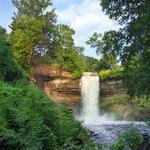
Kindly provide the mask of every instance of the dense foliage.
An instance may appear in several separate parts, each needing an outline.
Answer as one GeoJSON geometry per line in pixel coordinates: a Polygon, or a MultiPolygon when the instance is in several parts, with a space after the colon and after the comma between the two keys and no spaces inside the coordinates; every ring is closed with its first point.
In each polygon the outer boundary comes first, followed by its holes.
{"type": "Polygon", "coordinates": [[[112,30],[113,31],[105,32],[103,36],[101,35],[103,34],[99,34],[95,32],[86,43],[92,47],[92,48],[96,48],[96,50],[97,54],[101,55],[102,60],[106,63],[109,69],[113,69],[113,67],[117,64],[118,60],[117,59],[118,53],[117,49],[118,51],[118,37],[116,32],[112,30]]]}
{"type": "Polygon", "coordinates": [[[5,38],[6,34],[4,31],[5,31],[1,26],[0,28],[0,56],[0,80],[8,81],[10,82],[21,79],[24,75],[25,78],[25,74],[24,72],[21,68],[17,63],[15,59],[14,58],[13,54],[11,50],[11,46],[9,42],[7,42],[5,38]],[[1,32],[2,31],[4,32],[1,32]]]}
{"type": "MultiPolygon", "coordinates": [[[[104,12],[112,19],[113,19],[117,20],[122,27],[117,33],[116,31],[116,37],[118,45],[118,50],[116,46],[116,51],[118,52],[119,50],[119,56],[123,65],[125,69],[126,80],[126,84],[128,88],[128,92],[131,96],[140,95],[145,95],[149,96],[150,92],[150,85],[146,84],[150,82],[150,48],[149,41],[150,37],[149,36],[150,31],[149,27],[150,23],[150,1],[146,0],[142,1],[137,1],[139,0],[134,1],[126,0],[128,1],[111,0],[113,1],[105,0],[101,0],[101,2],[100,3],[102,7],[104,12]]],[[[106,44],[106,46],[109,45],[109,40],[106,44]]],[[[116,43],[114,43],[115,47],[116,43]]]]}
{"type": "Polygon", "coordinates": [[[44,94],[35,88],[28,86],[22,85],[24,86],[12,86],[7,84],[1,83],[0,88],[0,101],[1,105],[0,110],[1,116],[0,120],[1,120],[0,140],[0,144],[3,149],[47,149],[51,147],[55,146],[56,136],[55,132],[57,131],[58,121],[56,106],[50,101],[48,99],[44,94]]]}
{"type": "Polygon", "coordinates": [[[122,71],[124,71],[122,67],[118,66],[115,67],[111,70],[100,70],[99,75],[101,80],[110,79],[123,79],[124,77],[124,72],[122,71]]]}
{"type": "Polygon", "coordinates": [[[15,56],[18,61],[20,65],[26,69],[30,69],[30,68],[34,63],[35,57],[40,56],[46,55],[47,52],[49,55],[53,53],[54,40],[55,28],[56,16],[53,9],[49,10],[51,11],[46,11],[47,8],[52,6],[51,1],[49,0],[43,0],[45,1],[37,0],[33,1],[29,0],[28,1],[20,0],[13,0],[13,3],[17,10],[15,17],[13,17],[13,21],[11,24],[12,33],[10,34],[10,38],[15,56]]]}
{"type": "MultiPolygon", "coordinates": [[[[39,89],[28,81],[24,73],[25,72],[16,61],[12,52],[11,45],[6,41],[5,36],[5,32],[0,32],[0,95],[0,143],[0,148],[3,150],[66,150],[86,150],[95,149],[98,147],[90,141],[86,131],[79,122],[74,119],[71,111],[62,106],[58,106],[53,102],[39,89]]],[[[5,31],[2,27],[0,31],[5,31]]]]}
{"type": "Polygon", "coordinates": [[[32,67],[40,63],[52,64],[56,64],[62,67],[66,67],[72,73],[75,78],[79,77],[82,73],[82,72],[87,70],[91,70],[91,68],[96,68],[90,62],[88,66],[86,63],[88,58],[84,57],[83,54],[84,48],[75,45],[73,37],[75,32],[72,28],[66,25],[57,23],[56,16],[54,9],[52,9],[52,5],[51,0],[33,0],[35,1],[29,0],[26,1],[22,0],[11,0],[16,8],[17,12],[13,18],[13,22],[11,23],[11,27],[12,31],[9,37],[10,42],[11,41],[14,54],[19,64],[25,69],[31,71],[32,67]]]}
{"type": "Polygon", "coordinates": [[[83,62],[82,53],[84,50],[84,48],[75,46],[75,45],[74,41],[73,36],[75,33],[75,31],[73,29],[66,25],[59,24],[58,26],[57,24],[57,31],[58,29],[57,38],[57,42],[55,46],[56,48],[56,58],[55,63],[62,67],[66,67],[72,73],[75,78],[80,76],[83,71],[84,71],[85,65],[85,64],[81,62],[83,62]]]}
{"type": "Polygon", "coordinates": [[[11,149],[20,150],[26,149],[45,150],[51,150],[62,149],[75,150],[84,149],[88,149],[88,147],[93,146],[88,140],[88,135],[87,137],[85,130],[81,126],[81,124],[73,119],[72,113],[65,108],[58,107],[51,101],[49,99],[46,95],[34,86],[26,84],[19,83],[13,86],[2,82],[0,84],[0,124],[1,122],[0,131],[0,143],[1,149],[8,150],[13,150],[11,149]]]}
{"type": "Polygon", "coordinates": [[[136,129],[135,129],[131,126],[128,131],[124,132],[121,134],[120,135],[118,138],[117,143],[111,146],[110,149],[111,150],[123,150],[125,148],[130,148],[135,149],[140,145],[142,141],[141,137],[136,129]]]}

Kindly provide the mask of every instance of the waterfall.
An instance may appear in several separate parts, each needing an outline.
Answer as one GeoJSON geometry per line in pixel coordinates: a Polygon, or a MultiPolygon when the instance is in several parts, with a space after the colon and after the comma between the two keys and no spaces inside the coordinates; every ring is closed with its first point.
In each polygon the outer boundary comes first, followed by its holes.
{"type": "Polygon", "coordinates": [[[149,133],[150,135],[150,129],[146,123],[144,122],[127,121],[123,120],[119,121],[115,121],[115,116],[105,113],[102,115],[100,115],[99,104],[99,97],[100,87],[99,76],[95,73],[89,72],[85,72],[82,77],[80,81],[81,87],[81,101],[82,105],[79,115],[77,112],[76,117],[77,120],[82,121],[82,125],[88,129],[90,131],[94,132],[95,134],[96,135],[91,135],[90,139],[94,141],[99,142],[105,145],[106,145],[106,149],[109,149],[109,146],[115,143],[116,143],[119,134],[129,129],[129,124],[131,127],[131,125],[139,131],[140,135],[147,133],[149,133]]]}
{"type": "Polygon", "coordinates": [[[97,74],[97,73],[88,72],[84,72],[80,82],[81,84],[81,96],[82,104],[81,119],[85,122],[92,122],[99,117],[99,92],[100,88],[99,77],[97,74]]]}

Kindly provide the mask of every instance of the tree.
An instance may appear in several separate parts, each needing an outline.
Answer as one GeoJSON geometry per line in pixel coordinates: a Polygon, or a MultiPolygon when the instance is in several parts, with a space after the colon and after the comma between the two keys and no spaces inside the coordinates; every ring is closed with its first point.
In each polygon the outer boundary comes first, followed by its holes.
{"type": "Polygon", "coordinates": [[[102,7],[104,12],[112,19],[114,19],[118,21],[118,23],[124,26],[117,32],[120,34],[119,39],[119,43],[121,43],[121,47],[119,51],[122,64],[125,68],[126,76],[126,80],[127,86],[131,95],[146,94],[148,96],[150,93],[150,85],[146,85],[149,81],[150,75],[149,69],[150,71],[150,58],[149,60],[150,54],[150,27],[149,29],[150,23],[150,12],[149,14],[150,6],[150,1],[146,0],[141,1],[137,0],[133,1],[127,0],[128,1],[118,0],[111,0],[113,1],[105,0],[101,0],[100,4],[101,4],[102,7]],[[133,85],[132,83],[133,80],[133,85]]]}
{"type": "Polygon", "coordinates": [[[101,67],[100,62],[98,59],[92,57],[86,56],[84,56],[83,54],[82,59],[84,63],[81,64],[84,66],[84,71],[92,71],[97,72],[101,69],[102,65],[101,67]]]}
{"type": "Polygon", "coordinates": [[[18,80],[23,78],[24,76],[24,72],[18,64],[17,64],[13,54],[12,51],[10,43],[6,40],[6,30],[4,28],[0,27],[0,80],[2,80],[10,82],[18,80]]]}
{"type": "Polygon", "coordinates": [[[61,65],[63,66],[64,65],[65,67],[70,60],[70,64],[72,60],[73,62],[73,56],[74,54],[71,54],[75,52],[75,46],[73,38],[73,36],[75,33],[75,31],[73,29],[66,25],[60,24],[59,23],[56,27],[56,45],[54,47],[56,50],[56,62],[61,65]],[[70,56],[72,55],[72,57],[70,56]]]}
{"type": "Polygon", "coordinates": [[[115,31],[112,30],[108,32],[105,32],[103,36],[101,36],[103,35],[95,32],[91,38],[90,36],[90,39],[86,42],[89,46],[90,44],[92,48],[96,48],[96,53],[100,55],[101,55],[102,58],[109,67],[111,70],[117,63],[119,46],[118,43],[118,33],[115,31]]]}
{"type": "Polygon", "coordinates": [[[56,48],[56,61],[60,66],[64,67],[64,66],[72,72],[74,77],[76,77],[80,76],[83,71],[84,67],[84,66],[80,65],[82,64],[82,53],[84,49],[85,48],[75,46],[75,45],[74,41],[73,36],[75,33],[75,31],[67,25],[59,24],[58,26],[57,24],[57,29],[58,33],[56,37],[57,37],[57,41],[55,47],[53,48],[56,48]]]}
{"type": "Polygon", "coordinates": [[[47,7],[52,5],[51,0],[12,0],[13,5],[17,8],[18,12],[17,11],[17,16],[26,16],[33,17],[42,16],[44,11],[48,8],[47,7]]]}
{"type": "Polygon", "coordinates": [[[0,40],[1,40],[5,39],[6,33],[6,29],[0,26],[0,40]]]}
{"type": "Polygon", "coordinates": [[[35,63],[34,60],[35,56],[42,56],[46,55],[49,51],[53,51],[52,44],[53,46],[54,39],[54,35],[56,19],[56,16],[53,9],[50,9],[50,11],[46,11],[47,7],[52,7],[51,1],[49,0],[25,0],[27,1],[21,0],[13,0],[13,5],[17,8],[17,12],[11,24],[12,33],[11,34],[11,41],[15,56],[20,64],[25,68],[29,68],[35,63]]]}

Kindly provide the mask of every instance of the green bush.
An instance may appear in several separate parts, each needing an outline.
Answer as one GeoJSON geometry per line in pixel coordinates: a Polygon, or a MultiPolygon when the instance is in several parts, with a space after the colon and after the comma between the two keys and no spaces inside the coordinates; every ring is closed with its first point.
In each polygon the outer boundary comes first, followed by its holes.
{"type": "Polygon", "coordinates": [[[103,80],[111,78],[123,78],[123,68],[119,66],[114,67],[112,70],[101,70],[99,73],[100,79],[103,80]]]}
{"type": "Polygon", "coordinates": [[[133,149],[137,148],[137,146],[139,146],[141,144],[142,140],[141,136],[139,135],[138,131],[131,126],[128,131],[125,132],[121,134],[118,138],[117,143],[116,143],[110,147],[110,150],[121,150],[126,147],[129,147],[133,149]]]}
{"type": "Polygon", "coordinates": [[[2,150],[35,150],[89,150],[95,146],[95,145],[90,142],[86,132],[83,128],[79,122],[75,121],[70,110],[68,110],[64,107],[60,106],[56,106],[46,95],[37,88],[27,83],[19,83],[13,86],[2,82],[0,82],[0,125],[1,123],[0,130],[0,146],[2,150]]]}
{"type": "Polygon", "coordinates": [[[59,110],[59,122],[60,128],[59,143],[61,144],[61,148],[64,150],[90,150],[90,148],[94,148],[95,145],[88,141],[89,137],[88,137],[86,132],[78,121],[75,121],[72,114],[72,110],[69,110],[64,107],[65,106],[60,106],[58,112],[59,110]]]}
{"type": "Polygon", "coordinates": [[[0,147],[6,150],[17,149],[22,149],[20,150],[27,149],[39,150],[42,149],[51,149],[51,147],[56,147],[56,137],[58,130],[59,126],[58,121],[57,108],[54,103],[53,103],[41,92],[36,88],[31,86],[19,85],[15,86],[7,85],[9,84],[0,83],[0,124],[1,122],[0,131],[0,147]]]}
{"type": "Polygon", "coordinates": [[[24,71],[16,62],[12,53],[10,45],[6,41],[2,40],[0,40],[0,80],[9,81],[9,82],[16,81],[25,77],[27,77],[27,76],[24,71]]]}

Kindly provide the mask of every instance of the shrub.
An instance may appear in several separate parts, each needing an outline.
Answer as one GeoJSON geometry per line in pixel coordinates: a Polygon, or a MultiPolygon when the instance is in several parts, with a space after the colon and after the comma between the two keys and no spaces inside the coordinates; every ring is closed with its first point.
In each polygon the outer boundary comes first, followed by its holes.
{"type": "Polygon", "coordinates": [[[0,124],[1,122],[0,131],[0,146],[5,149],[22,149],[20,150],[27,149],[49,149],[53,146],[55,150],[56,144],[56,137],[58,130],[59,126],[58,125],[58,121],[57,110],[55,104],[50,101],[45,95],[36,88],[31,86],[24,86],[18,85],[14,87],[7,84],[1,83],[0,86],[0,124]]]}
{"type": "Polygon", "coordinates": [[[0,80],[8,81],[10,82],[15,81],[21,79],[25,77],[27,77],[27,75],[25,75],[25,73],[21,68],[16,62],[12,53],[10,45],[6,41],[2,40],[0,40],[0,80]]]}
{"type": "Polygon", "coordinates": [[[63,149],[66,150],[77,150],[84,149],[86,144],[91,143],[88,141],[88,137],[86,133],[86,132],[78,121],[75,121],[72,114],[72,111],[65,108],[66,107],[61,106],[59,109],[59,116],[60,132],[59,140],[63,149]]]}
{"type": "Polygon", "coordinates": [[[29,85],[29,83],[21,83],[21,82],[16,85],[11,85],[1,82],[0,83],[0,125],[1,123],[0,130],[0,146],[2,150],[13,150],[11,149],[20,150],[57,150],[61,149],[62,150],[88,150],[93,149],[95,145],[90,142],[87,134],[85,130],[78,121],[75,121],[72,115],[72,112],[64,107],[60,106],[56,106],[56,104],[51,101],[46,95],[33,85],[29,85]]]}
{"type": "Polygon", "coordinates": [[[112,70],[101,70],[99,73],[101,81],[102,80],[108,79],[111,78],[122,78],[123,76],[123,68],[119,66],[114,67],[112,70]]]}
{"type": "Polygon", "coordinates": [[[141,144],[142,140],[141,136],[139,135],[138,131],[131,126],[128,131],[122,133],[118,138],[118,139],[117,143],[111,146],[110,149],[111,150],[121,150],[126,147],[126,146],[131,148],[134,149],[141,144]]]}

